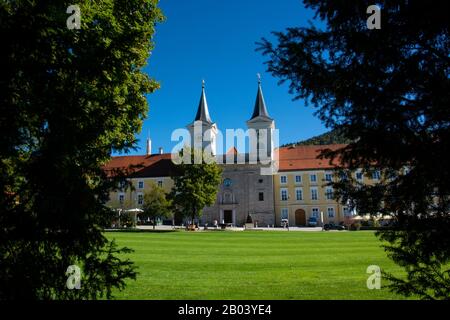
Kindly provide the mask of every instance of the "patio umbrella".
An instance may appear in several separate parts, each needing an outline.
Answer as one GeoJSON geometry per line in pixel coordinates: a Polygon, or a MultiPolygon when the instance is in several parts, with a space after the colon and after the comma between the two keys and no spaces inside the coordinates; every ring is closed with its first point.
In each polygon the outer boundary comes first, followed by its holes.
{"type": "Polygon", "coordinates": [[[130,209],[124,210],[124,212],[139,213],[144,212],[142,209],[138,208],[132,208],[134,209],[130,209]]]}
{"type": "Polygon", "coordinates": [[[134,215],[134,225],[136,225],[137,215],[139,213],[145,212],[142,209],[138,208],[134,208],[132,209],[128,209],[123,211],[126,212],[133,213],[134,215]]]}

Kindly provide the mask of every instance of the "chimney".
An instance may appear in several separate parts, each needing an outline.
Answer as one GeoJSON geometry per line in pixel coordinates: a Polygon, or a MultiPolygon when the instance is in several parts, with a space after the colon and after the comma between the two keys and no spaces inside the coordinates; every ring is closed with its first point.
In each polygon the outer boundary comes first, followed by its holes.
{"type": "Polygon", "coordinates": [[[163,148],[161,147],[159,147],[159,154],[163,154],[163,148]]]}
{"type": "Polygon", "coordinates": [[[149,138],[147,138],[147,142],[146,155],[149,156],[152,154],[151,149],[151,139],[149,138]]]}

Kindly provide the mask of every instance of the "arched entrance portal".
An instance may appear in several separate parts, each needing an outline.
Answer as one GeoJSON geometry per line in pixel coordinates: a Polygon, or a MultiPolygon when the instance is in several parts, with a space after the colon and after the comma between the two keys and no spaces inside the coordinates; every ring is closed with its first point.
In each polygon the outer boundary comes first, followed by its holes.
{"type": "Polygon", "coordinates": [[[302,209],[297,209],[295,212],[295,225],[300,226],[305,226],[306,224],[306,214],[304,210],[302,209]]]}

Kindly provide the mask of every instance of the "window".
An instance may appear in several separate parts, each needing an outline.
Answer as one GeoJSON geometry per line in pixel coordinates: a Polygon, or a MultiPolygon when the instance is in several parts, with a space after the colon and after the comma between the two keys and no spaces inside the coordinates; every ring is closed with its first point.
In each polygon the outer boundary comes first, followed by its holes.
{"type": "Polygon", "coordinates": [[[332,173],[325,173],[325,181],[330,182],[332,182],[332,173]]]}
{"type": "Polygon", "coordinates": [[[139,181],[138,183],[138,187],[139,189],[143,189],[144,187],[144,181],[139,181]]]}
{"type": "Polygon", "coordinates": [[[302,183],[302,179],[301,175],[296,175],[295,178],[295,183],[299,184],[302,183]]]}
{"type": "Polygon", "coordinates": [[[316,188],[312,188],[310,189],[311,195],[311,200],[318,200],[318,189],[316,188]]]}
{"type": "Polygon", "coordinates": [[[319,217],[319,209],[317,208],[312,208],[312,217],[314,217],[318,219],[319,217]]]}
{"type": "Polygon", "coordinates": [[[281,217],[282,221],[284,219],[288,219],[288,208],[282,208],[281,211],[281,217]]]}
{"type": "Polygon", "coordinates": [[[124,203],[124,194],[119,194],[119,203],[122,204],[124,203]]]}
{"type": "Polygon", "coordinates": [[[296,188],[295,193],[296,191],[296,200],[300,201],[304,199],[303,198],[302,189],[300,188],[296,188]]]}
{"type": "Polygon", "coordinates": [[[259,192],[258,196],[259,200],[260,201],[264,201],[264,193],[263,192],[259,192]]]}
{"type": "Polygon", "coordinates": [[[356,172],[356,178],[358,181],[362,181],[363,179],[363,173],[361,171],[357,171],[359,172],[356,172]]]}
{"type": "Polygon", "coordinates": [[[333,198],[333,189],[331,187],[327,187],[326,190],[326,199],[328,200],[332,200],[333,198]]]}
{"type": "Polygon", "coordinates": [[[258,181],[259,183],[263,183],[263,179],[259,179],[258,181]]]}
{"type": "Polygon", "coordinates": [[[327,208],[328,217],[330,218],[334,218],[335,214],[334,213],[334,208],[332,207],[328,207],[330,208],[327,208]]]}
{"type": "Polygon", "coordinates": [[[158,180],[157,185],[158,183],[158,187],[163,187],[163,181],[162,180],[158,180]]]}
{"type": "Polygon", "coordinates": [[[143,204],[143,194],[138,194],[138,204],[141,205],[143,204]]]}
{"type": "Polygon", "coordinates": [[[351,213],[348,207],[343,207],[343,212],[344,216],[349,217],[347,216],[351,216],[351,213]]]}
{"type": "Polygon", "coordinates": [[[315,174],[310,174],[310,182],[314,183],[317,182],[317,175],[315,174]]]}
{"type": "Polygon", "coordinates": [[[374,180],[378,180],[380,179],[380,175],[381,175],[379,170],[375,170],[372,174],[372,179],[374,180]]]}
{"type": "Polygon", "coordinates": [[[127,181],[120,181],[119,184],[119,188],[120,190],[124,190],[125,189],[127,185],[127,181]]]}
{"type": "Polygon", "coordinates": [[[347,173],[345,172],[340,172],[339,177],[340,175],[340,180],[343,181],[347,181],[348,179],[347,173]]]}
{"type": "Polygon", "coordinates": [[[286,189],[281,189],[281,200],[284,201],[288,200],[288,190],[286,189]]]}
{"type": "Polygon", "coordinates": [[[280,176],[280,183],[282,184],[286,184],[287,182],[287,176],[283,175],[284,176],[280,176]]]}

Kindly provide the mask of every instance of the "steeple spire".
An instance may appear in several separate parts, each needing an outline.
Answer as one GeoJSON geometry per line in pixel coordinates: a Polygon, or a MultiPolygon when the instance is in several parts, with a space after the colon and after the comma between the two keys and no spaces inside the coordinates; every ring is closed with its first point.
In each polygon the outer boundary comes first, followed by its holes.
{"type": "Polygon", "coordinates": [[[205,122],[210,124],[213,122],[212,121],[210,117],[206,98],[205,91],[205,82],[206,81],[202,80],[202,91],[200,100],[196,116],[195,117],[194,121],[200,121],[205,122]]]}
{"type": "Polygon", "coordinates": [[[257,74],[258,80],[258,89],[254,109],[252,116],[250,120],[251,120],[257,117],[263,117],[269,119],[271,119],[269,115],[268,114],[263,95],[261,85],[261,77],[259,73],[257,74]]]}

